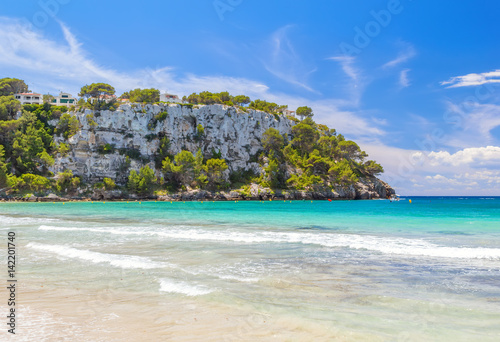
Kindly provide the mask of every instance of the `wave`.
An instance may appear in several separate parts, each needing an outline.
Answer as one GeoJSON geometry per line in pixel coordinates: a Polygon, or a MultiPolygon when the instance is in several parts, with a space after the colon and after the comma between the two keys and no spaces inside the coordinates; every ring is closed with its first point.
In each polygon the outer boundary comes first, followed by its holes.
{"type": "Polygon", "coordinates": [[[171,279],[162,278],[160,281],[160,291],[165,292],[172,293],[176,293],[183,294],[189,296],[198,296],[208,294],[215,291],[211,289],[204,286],[196,285],[192,285],[185,282],[171,280],[171,279]]]}
{"type": "Polygon", "coordinates": [[[85,231],[101,233],[109,233],[117,235],[142,235],[145,233],[141,231],[134,231],[122,230],[114,228],[97,228],[81,227],[83,228],[75,227],[64,227],[52,226],[42,225],[37,229],[48,231],[85,231]]]}
{"type": "Polygon", "coordinates": [[[156,236],[173,240],[229,242],[248,244],[261,243],[286,243],[309,244],[335,248],[346,248],[375,251],[385,254],[392,254],[412,256],[421,256],[468,259],[500,259],[500,248],[468,247],[452,247],[437,245],[424,240],[403,238],[383,237],[367,235],[305,232],[253,232],[249,233],[238,231],[211,231],[191,228],[181,229],[177,228],[159,231],[130,231],[115,229],[77,228],[69,228],[41,226],[40,230],[76,230],[125,235],[156,236]]]}
{"type": "Polygon", "coordinates": [[[257,282],[261,279],[253,277],[251,277],[247,278],[238,276],[230,275],[222,275],[218,274],[214,276],[224,280],[232,280],[240,282],[244,282],[251,283],[257,282]]]}
{"type": "Polygon", "coordinates": [[[109,254],[77,249],[70,247],[58,245],[50,245],[31,242],[27,244],[27,247],[41,251],[50,252],[65,257],[89,261],[93,263],[108,263],[113,266],[125,269],[146,269],[161,268],[167,266],[163,263],[155,262],[148,258],[137,256],[127,255],[109,254]]]}
{"type": "Polygon", "coordinates": [[[24,217],[9,216],[1,215],[0,216],[0,222],[2,222],[2,224],[15,225],[19,225],[36,224],[48,222],[54,222],[59,221],[59,219],[49,218],[24,217]]]}

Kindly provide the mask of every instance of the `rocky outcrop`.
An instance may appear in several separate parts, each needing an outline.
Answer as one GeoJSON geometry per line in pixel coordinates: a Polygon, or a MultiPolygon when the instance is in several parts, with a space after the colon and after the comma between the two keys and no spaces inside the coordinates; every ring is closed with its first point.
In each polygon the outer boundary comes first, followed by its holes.
{"type": "MultiPolygon", "coordinates": [[[[80,122],[81,130],[68,140],[71,150],[67,156],[58,158],[50,170],[55,173],[70,169],[86,182],[99,182],[105,177],[115,179],[119,183],[125,182],[126,172],[120,172],[124,168],[126,151],[134,151],[134,158],[130,158],[130,168],[137,170],[142,166],[148,164],[153,168],[153,158],[158,149],[161,137],[166,136],[171,141],[170,150],[173,155],[184,149],[195,153],[200,147],[206,156],[211,156],[213,152],[219,153],[226,160],[230,171],[252,168],[258,173],[259,165],[252,160],[262,147],[260,140],[263,133],[270,127],[277,129],[281,134],[290,135],[293,122],[282,116],[276,116],[260,111],[250,110],[244,112],[235,108],[222,105],[211,105],[190,107],[176,104],[144,105],[132,104],[130,105],[121,105],[118,110],[95,112],[90,110],[72,113],[80,122]],[[99,147],[107,144],[114,146],[115,152],[107,154],[99,154],[99,147]],[[199,136],[196,129],[199,124],[204,128],[204,134],[199,136]],[[156,115],[167,112],[163,120],[155,120],[156,115]],[[92,120],[98,125],[92,128],[92,120]]],[[[55,142],[63,142],[63,138],[57,137],[55,142]]],[[[51,125],[56,125],[58,121],[52,121],[51,125]]]]}
{"type": "MultiPolygon", "coordinates": [[[[283,135],[291,139],[292,128],[295,123],[284,116],[271,114],[250,109],[243,111],[234,107],[222,105],[208,105],[192,106],[176,104],[143,105],[137,104],[121,105],[116,111],[104,111],[96,112],[87,109],[83,111],[72,113],[80,122],[80,130],[66,142],[61,136],[55,138],[57,143],[65,142],[70,145],[70,152],[65,156],[58,156],[50,170],[55,173],[70,169],[86,183],[101,182],[107,176],[122,185],[126,183],[129,169],[139,170],[143,166],[148,165],[154,170],[154,157],[158,150],[161,138],[166,137],[170,140],[170,153],[175,154],[183,150],[188,150],[194,153],[200,148],[206,157],[218,154],[225,159],[229,169],[226,176],[232,171],[253,169],[256,174],[262,173],[256,157],[262,149],[261,136],[270,127],[277,129],[283,135]],[[197,130],[198,124],[203,128],[203,135],[197,130]]],[[[273,191],[252,183],[248,191],[237,191],[214,193],[201,190],[193,190],[169,196],[161,196],[159,200],[228,200],[251,199],[256,200],[279,199],[289,200],[308,199],[361,199],[384,198],[395,192],[385,183],[373,177],[361,179],[357,184],[346,187],[339,187],[311,192],[301,191],[273,191]]],[[[114,200],[123,198],[124,194],[120,191],[105,191],[97,188],[90,197],[95,200],[114,200]]],[[[58,121],[53,121],[49,124],[56,125],[58,121]]],[[[162,176],[157,169],[157,176],[162,176]]]]}

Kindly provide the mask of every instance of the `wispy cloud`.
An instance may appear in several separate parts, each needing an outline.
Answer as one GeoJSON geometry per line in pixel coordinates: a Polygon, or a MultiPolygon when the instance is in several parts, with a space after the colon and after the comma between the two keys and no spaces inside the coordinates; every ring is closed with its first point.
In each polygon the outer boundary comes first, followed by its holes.
{"type": "Polygon", "coordinates": [[[403,63],[409,60],[415,56],[416,55],[416,51],[414,47],[410,44],[406,43],[402,43],[403,47],[404,46],[403,50],[399,52],[398,56],[394,59],[386,63],[381,67],[383,68],[391,68],[403,63]]]}
{"type": "Polygon", "coordinates": [[[500,69],[489,72],[481,73],[472,73],[462,76],[458,76],[450,78],[449,80],[440,82],[441,85],[445,85],[449,88],[461,87],[472,86],[476,86],[489,83],[500,83],[500,69]]]}
{"type": "Polygon", "coordinates": [[[500,117],[498,114],[500,111],[500,105],[492,104],[483,104],[476,102],[466,102],[456,104],[448,101],[446,104],[449,118],[454,124],[456,129],[443,138],[447,145],[458,148],[473,147],[489,145],[497,145],[500,141],[491,133],[494,129],[500,126],[500,117]]]}
{"type": "Polygon", "coordinates": [[[262,62],[266,70],[276,77],[284,81],[312,92],[317,92],[304,82],[309,75],[317,70],[315,67],[307,67],[298,53],[297,53],[293,44],[289,37],[289,32],[293,27],[293,25],[286,25],[273,33],[267,43],[271,48],[266,50],[270,50],[270,55],[265,57],[262,62]]]}
{"type": "Polygon", "coordinates": [[[331,57],[328,59],[339,62],[340,65],[345,74],[352,79],[353,82],[357,83],[359,79],[359,72],[354,66],[355,57],[345,56],[337,56],[335,57],[331,57]]]}
{"type": "Polygon", "coordinates": [[[408,76],[408,72],[409,74],[410,69],[405,69],[400,72],[399,82],[401,87],[405,88],[409,86],[410,86],[410,82],[408,76]]]}
{"type": "Polygon", "coordinates": [[[345,74],[350,80],[347,84],[347,90],[350,95],[350,99],[351,105],[358,106],[360,101],[363,90],[365,85],[364,77],[363,79],[361,70],[355,65],[356,57],[346,56],[335,56],[326,59],[338,62],[342,70],[345,74]]]}

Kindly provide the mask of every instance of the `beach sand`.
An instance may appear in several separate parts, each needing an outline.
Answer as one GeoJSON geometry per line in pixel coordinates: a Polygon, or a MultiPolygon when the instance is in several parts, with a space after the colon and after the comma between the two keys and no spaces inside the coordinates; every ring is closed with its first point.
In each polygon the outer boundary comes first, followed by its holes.
{"type": "MultiPolygon", "coordinates": [[[[356,333],[343,332],[310,322],[306,323],[295,317],[277,317],[261,312],[240,310],[217,303],[204,303],[197,299],[149,296],[138,297],[134,294],[118,289],[103,289],[96,291],[81,288],[69,289],[55,283],[42,285],[20,281],[18,291],[16,336],[9,336],[8,340],[25,341],[95,341],[109,342],[114,341],[253,341],[376,341],[380,339],[356,333]]],[[[7,312],[7,306],[0,306],[1,312],[7,312]]]]}

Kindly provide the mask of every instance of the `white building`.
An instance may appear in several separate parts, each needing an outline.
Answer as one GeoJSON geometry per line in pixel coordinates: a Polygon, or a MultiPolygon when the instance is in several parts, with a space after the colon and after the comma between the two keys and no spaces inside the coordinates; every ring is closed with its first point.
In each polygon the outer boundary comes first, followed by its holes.
{"type": "Polygon", "coordinates": [[[16,97],[14,98],[21,102],[21,104],[43,104],[43,98],[41,94],[35,93],[18,93],[13,95],[16,97]]]}
{"type": "Polygon", "coordinates": [[[283,112],[284,115],[291,116],[295,117],[296,116],[296,112],[291,110],[285,109],[283,112]]]}
{"type": "Polygon", "coordinates": [[[174,95],[166,93],[164,94],[160,94],[160,101],[163,102],[172,102],[177,103],[181,102],[181,99],[176,95],[174,95]]]}
{"type": "Polygon", "coordinates": [[[61,92],[58,96],[54,97],[54,98],[51,102],[52,105],[63,106],[69,107],[77,104],[77,99],[75,98],[70,94],[61,92]]]}
{"type": "Polygon", "coordinates": [[[106,95],[99,95],[98,98],[94,97],[92,97],[91,96],[90,101],[93,105],[97,100],[101,102],[105,102],[108,103],[112,101],[116,101],[117,99],[116,95],[110,95],[104,94],[106,95]]]}

